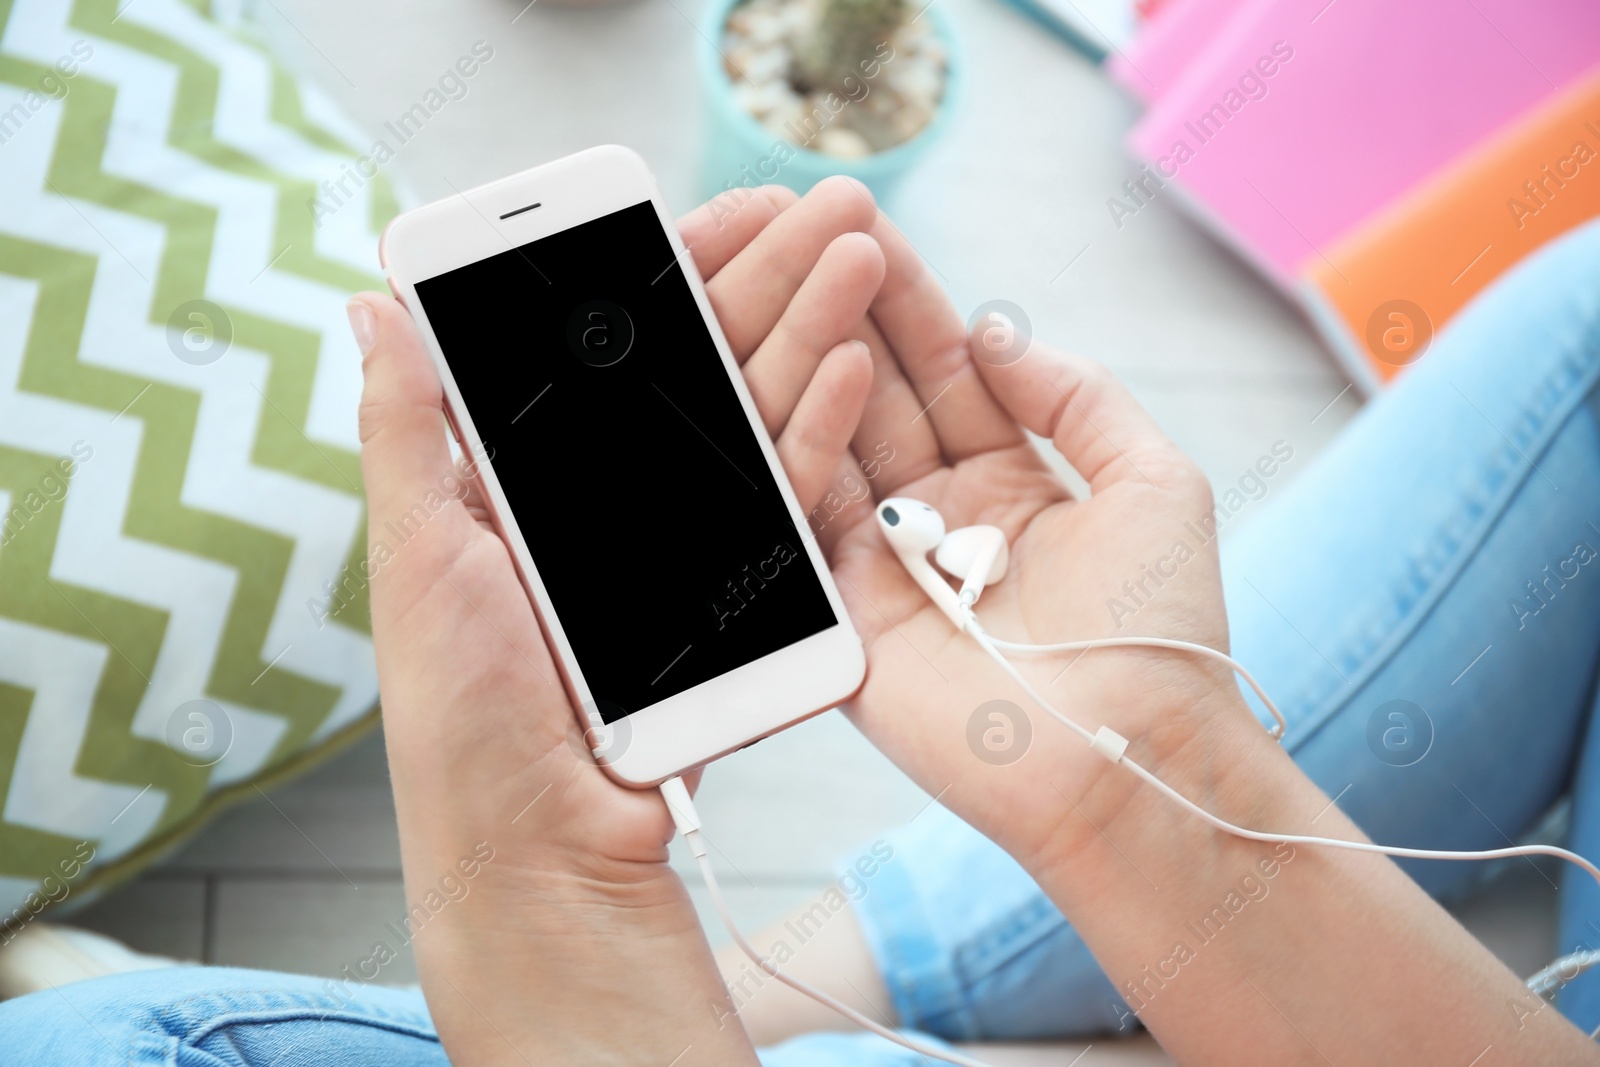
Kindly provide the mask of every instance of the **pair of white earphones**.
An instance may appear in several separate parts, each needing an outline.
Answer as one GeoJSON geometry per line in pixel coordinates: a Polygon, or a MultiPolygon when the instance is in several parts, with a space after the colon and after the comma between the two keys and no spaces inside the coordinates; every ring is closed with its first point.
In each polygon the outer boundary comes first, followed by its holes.
{"type": "Polygon", "coordinates": [[[973,609],[984,588],[1001,580],[1009,567],[1009,552],[1004,530],[990,525],[967,526],[948,532],[941,513],[926,503],[908,498],[888,498],[876,508],[881,532],[909,574],[959,630],[969,633],[1007,670],[1044,709],[1092,742],[1096,737],[1050,707],[996,650],[1002,648],[1017,652],[1065,652],[1117,647],[1153,647],[1194,653],[1228,664],[1253,690],[1276,721],[1270,736],[1281,739],[1287,727],[1284,716],[1249,672],[1229,656],[1205,645],[1180,640],[1143,637],[1105,638],[1040,645],[1023,644],[992,638],[978,623],[973,609]],[[933,567],[962,582],[957,592],[947,582],[933,567]]]}
{"type": "MultiPolygon", "coordinates": [[[[1131,772],[1189,812],[1219,830],[1247,840],[1337,848],[1397,857],[1442,860],[1485,860],[1546,854],[1578,865],[1600,884],[1600,868],[1575,852],[1549,845],[1527,845],[1480,851],[1456,851],[1404,848],[1333,838],[1252,830],[1232,823],[1201,808],[1127,755],[1129,741],[1105,724],[1092,731],[1055,708],[1001,652],[1046,653],[1138,646],[1194,653],[1228,664],[1255,692],[1276,722],[1269,734],[1281,741],[1287,726],[1284,716],[1246,669],[1225,653],[1197,643],[1154,637],[1107,638],[1045,644],[1018,643],[991,637],[980,624],[973,609],[984,588],[1003,579],[1009,565],[1009,545],[1001,528],[978,524],[947,531],[943,517],[930,504],[907,498],[889,498],[878,505],[876,515],[881,532],[909,574],[960,631],[972,637],[1041,709],[1085,740],[1094,752],[1131,772]],[[962,583],[953,589],[944,574],[962,583]]],[[[701,822],[681,780],[674,778],[660,786],[676,825],[697,860],[721,920],[744,953],[766,973],[863,1027],[919,1054],[966,1067],[987,1067],[983,1062],[913,1040],[782,971],[776,963],[759,953],[738,930],[724,902],[700,832],[701,822]]],[[[1561,957],[1526,981],[1530,990],[1545,997],[1600,962],[1600,950],[1586,950],[1561,957]]]]}

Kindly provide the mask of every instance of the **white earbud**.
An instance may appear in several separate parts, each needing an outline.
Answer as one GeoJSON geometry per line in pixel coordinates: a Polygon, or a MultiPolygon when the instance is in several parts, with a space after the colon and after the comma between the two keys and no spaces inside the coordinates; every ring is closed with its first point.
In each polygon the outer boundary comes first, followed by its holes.
{"type": "Polygon", "coordinates": [[[927,554],[938,548],[945,539],[945,524],[939,513],[928,504],[908,498],[890,498],[880,504],[877,511],[879,525],[886,539],[910,575],[957,627],[962,628],[961,606],[956,594],[928,561],[927,554]]]}
{"type": "Polygon", "coordinates": [[[1006,571],[1009,555],[1004,533],[996,526],[975,525],[947,532],[941,515],[929,505],[909,498],[892,498],[881,503],[877,511],[881,530],[910,574],[958,627],[965,627],[960,608],[975,602],[985,586],[999,581],[1006,571]],[[964,582],[957,597],[926,559],[931,550],[939,569],[964,582]]]}
{"type": "Polygon", "coordinates": [[[951,531],[941,540],[935,551],[935,562],[943,571],[963,581],[959,596],[960,603],[974,604],[985,586],[999,582],[1006,572],[1009,558],[1008,547],[1003,530],[991,525],[974,525],[951,531]]]}

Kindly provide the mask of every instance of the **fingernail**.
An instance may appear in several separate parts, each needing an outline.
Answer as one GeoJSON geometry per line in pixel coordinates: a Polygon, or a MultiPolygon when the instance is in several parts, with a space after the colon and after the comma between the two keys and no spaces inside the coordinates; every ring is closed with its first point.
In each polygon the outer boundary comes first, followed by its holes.
{"type": "Polygon", "coordinates": [[[370,351],[376,340],[377,325],[375,315],[369,305],[358,299],[353,299],[347,303],[347,313],[352,331],[363,357],[370,351]]]}

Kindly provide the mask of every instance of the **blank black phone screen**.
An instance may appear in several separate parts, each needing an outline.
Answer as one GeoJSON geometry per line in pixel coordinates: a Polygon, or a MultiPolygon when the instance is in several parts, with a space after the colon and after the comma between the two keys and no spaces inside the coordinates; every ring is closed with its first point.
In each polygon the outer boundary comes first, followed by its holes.
{"type": "Polygon", "coordinates": [[[723,363],[652,203],[646,201],[418,283],[416,290],[602,718],[609,723],[827,629],[838,622],[723,363]]]}

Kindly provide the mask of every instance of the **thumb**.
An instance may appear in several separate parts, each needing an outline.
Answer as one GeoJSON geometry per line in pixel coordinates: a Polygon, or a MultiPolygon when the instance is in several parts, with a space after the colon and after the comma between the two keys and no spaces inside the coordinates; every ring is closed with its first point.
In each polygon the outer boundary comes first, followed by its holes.
{"type": "Polygon", "coordinates": [[[346,307],[363,359],[364,384],[359,410],[362,469],[367,494],[370,532],[391,528],[403,531],[407,541],[420,537],[435,544],[461,538],[462,520],[469,518],[461,502],[468,492],[467,482],[451,460],[440,380],[412,319],[401,304],[386,294],[371,292],[357,294],[346,307]]]}
{"type": "MultiPolygon", "coordinates": [[[[1060,353],[1034,341],[1020,360],[999,366],[979,358],[979,370],[996,399],[1025,429],[1050,440],[1058,452],[1087,480],[1095,494],[1121,482],[1145,482],[1161,488],[1199,492],[1206,483],[1197,466],[1171,441],[1125,386],[1102,365],[1085,358],[1060,353]]],[[[983,341],[975,335],[970,341],[974,352],[980,351],[983,341]]]]}

